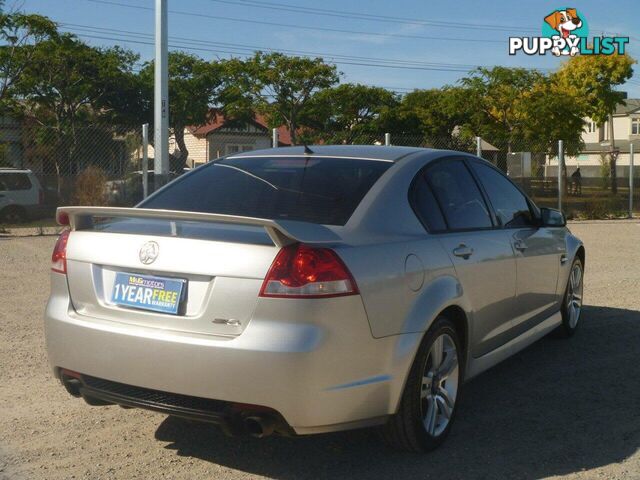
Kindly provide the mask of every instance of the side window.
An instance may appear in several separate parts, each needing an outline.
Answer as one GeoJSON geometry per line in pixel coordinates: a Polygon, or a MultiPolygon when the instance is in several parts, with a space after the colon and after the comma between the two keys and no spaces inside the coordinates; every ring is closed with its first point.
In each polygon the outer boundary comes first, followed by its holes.
{"type": "Polygon", "coordinates": [[[427,182],[422,172],[419,173],[414,182],[410,196],[411,203],[416,214],[429,231],[433,232],[446,230],[447,227],[444,218],[432,191],[427,182]]]}
{"type": "Polygon", "coordinates": [[[526,198],[511,181],[502,174],[493,168],[473,160],[472,167],[486,191],[490,201],[495,211],[499,221],[504,227],[517,227],[530,226],[535,223],[533,218],[526,198]]]}
{"type": "Polygon", "coordinates": [[[488,228],[492,227],[491,217],[481,193],[474,179],[462,160],[456,159],[439,162],[428,168],[425,174],[428,182],[432,189],[442,210],[449,229],[469,229],[488,228]]]}
{"type": "Polygon", "coordinates": [[[7,191],[23,190],[27,190],[31,189],[32,185],[30,180],[26,174],[16,173],[9,173],[0,175],[0,189],[7,191]]]}

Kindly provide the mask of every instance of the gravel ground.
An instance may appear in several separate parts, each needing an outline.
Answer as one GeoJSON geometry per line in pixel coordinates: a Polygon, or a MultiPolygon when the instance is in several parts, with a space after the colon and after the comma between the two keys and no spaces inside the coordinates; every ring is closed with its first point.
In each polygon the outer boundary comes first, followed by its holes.
{"type": "Polygon", "coordinates": [[[551,478],[640,478],[640,274],[639,263],[640,225],[632,221],[576,223],[570,228],[585,241],[587,250],[584,322],[576,336],[569,341],[546,338],[467,384],[454,429],[444,447],[426,456],[387,451],[368,430],[293,439],[273,437],[262,440],[226,437],[214,427],[193,425],[155,413],[111,407],[89,407],[80,400],[71,398],[51,375],[44,349],[42,316],[48,292],[48,272],[54,237],[0,238],[0,337],[0,478],[20,479],[245,478],[262,476],[287,480],[303,478],[551,478]]]}

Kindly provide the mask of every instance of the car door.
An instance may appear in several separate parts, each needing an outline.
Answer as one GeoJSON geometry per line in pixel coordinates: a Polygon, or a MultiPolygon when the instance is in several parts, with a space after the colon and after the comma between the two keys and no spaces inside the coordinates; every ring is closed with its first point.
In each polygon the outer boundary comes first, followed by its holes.
{"type": "Polygon", "coordinates": [[[0,191],[0,194],[4,196],[3,199],[9,204],[14,204],[22,206],[32,205],[37,203],[37,193],[34,201],[32,191],[32,185],[30,180],[26,173],[18,172],[10,172],[1,175],[0,188],[5,189],[0,191]]]}
{"type": "Polygon", "coordinates": [[[517,275],[516,288],[516,299],[513,318],[514,336],[524,332],[546,318],[558,308],[557,285],[561,256],[565,251],[562,229],[540,228],[535,207],[520,190],[500,171],[488,163],[477,160],[470,160],[470,166],[484,189],[498,221],[502,228],[508,233],[513,246],[516,262],[517,275]]]}
{"type": "Polygon", "coordinates": [[[509,339],[511,314],[514,304],[516,276],[516,266],[509,236],[501,229],[495,228],[494,220],[479,187],[462,158],[452,157],[437,161],[426,168],[415,187],[423,189],[422,216],[427,219],[427,223],[435,226],[432,231],[449,255],[462,288],[462,294],[472,307],[471,317],[472,355],[478,357],[504,344],[509,339]]]}

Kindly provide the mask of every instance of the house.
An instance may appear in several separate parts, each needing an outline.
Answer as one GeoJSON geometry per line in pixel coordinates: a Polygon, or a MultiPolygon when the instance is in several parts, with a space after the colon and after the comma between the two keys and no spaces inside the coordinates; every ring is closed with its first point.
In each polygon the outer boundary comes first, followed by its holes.
{"type": "MultiPolygon", "coordinates": [[[[629,174],[630,154],[630,144],[633,143],[636,154],[634,160],[635,165],[640,164],[640,99],[627,99],[625,105],[619,104],[613,116],[614,141],[616,150],[619,150],[616,166],[617,177],[622,179],[628,178],[629,174]]],[[[609,121],[599,126],[591,118],[585,118],[586,125],[582,135],[582,139],[584,143],[584,148],[578,156],[565,156],[565,164],[570,175],[579,165],[582,177],[600,177],[603,166],[608,166],[611,146],[609,135],[609,121]]],[[[549,158],[547,166],[547,176],[557,176],[557,157],[549,158]]]]}
{"type": "MultiPolygon", "coordinates": [[[[227,119],[220,111],[212,110],[210,114],[210,120],[204,125],[186,127],[184,131],[184,139],[188,152],[187,166],[192,168],[222,156],[238,152],[268,148],[272,147],[272,129],[268,127],[266,120],[262,115],[256,114],[250,121],[242,121],[227,119]]],[[[279,146],[291,145],[291,140],[289,132],[285,126],[277,127],[279,146]]],[[[169,141],[170,152],[177,148],[173,136],[169,141]]],[[[154,157],[153,146],[149,145],[149,159],[154,157]]]]}

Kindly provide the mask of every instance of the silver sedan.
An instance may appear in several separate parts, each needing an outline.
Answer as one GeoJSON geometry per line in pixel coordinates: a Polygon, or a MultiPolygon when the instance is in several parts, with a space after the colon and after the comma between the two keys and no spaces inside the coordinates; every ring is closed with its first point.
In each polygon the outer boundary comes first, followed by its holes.
{"type": "Polygon", "coordinates": [[[218,159],[181,176],[134,208],[68,207],[58,209],[58,222],[69,227],[60,237],[53,252],[50,297],[45,316],[47,349],[54,372],[69,392],[93,405],[115,404],[143,408],[220,425],[229,433],[303,435],[376,425],[393,447],[425,452],[441,444],[451,429],[460,398],[460,384],[551,332],[572,336],[580,321],[585,251],[581,242],[569,232],[561,212],[538,207],[491,163],[465,153],[414,148],[362,146],[312,146],[246,152],[218,159]]]}

